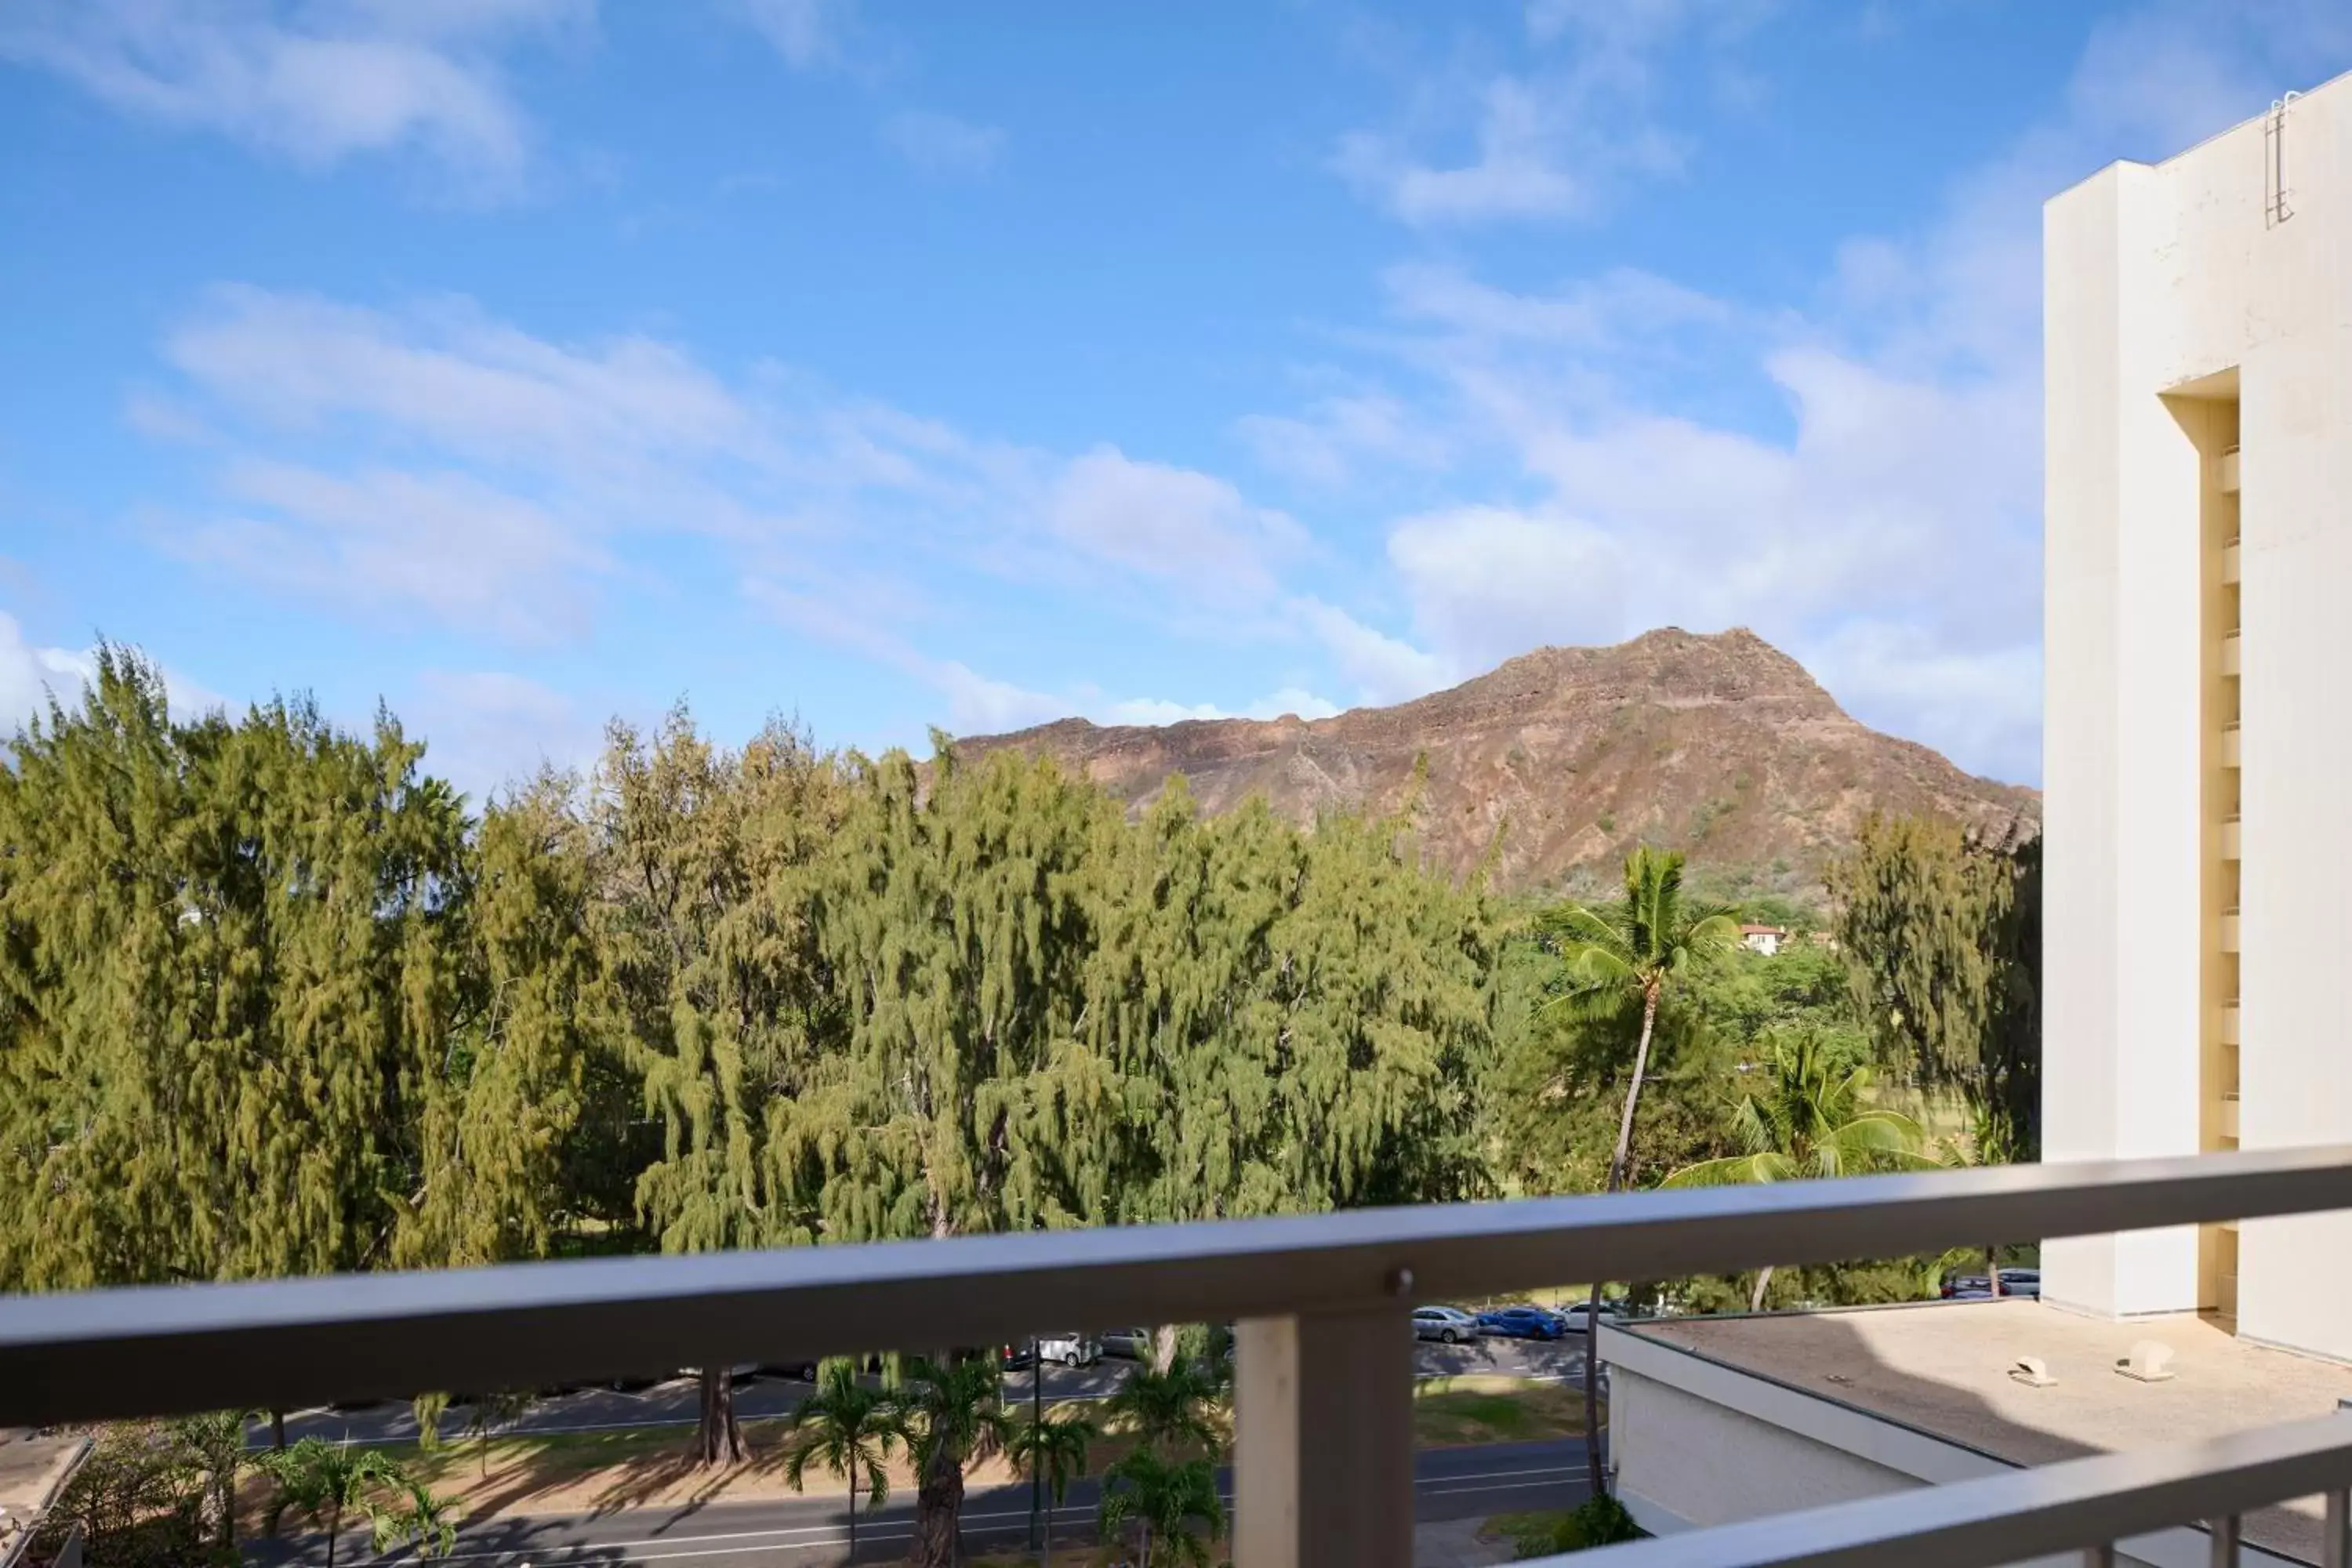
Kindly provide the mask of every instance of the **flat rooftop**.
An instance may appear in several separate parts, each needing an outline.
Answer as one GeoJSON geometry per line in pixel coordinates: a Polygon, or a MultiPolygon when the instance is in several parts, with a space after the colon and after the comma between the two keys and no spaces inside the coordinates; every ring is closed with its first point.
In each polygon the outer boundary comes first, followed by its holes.
{"type": "Polygon", "coordinates": [[[0,1508],[8,1515],[6,1527],[0,1527],[0,1561],[18,1545],[17,1533],[49,1506],[78,1464],[88,1440],[79,1435],[36,1436],[18,1429],[0,1427],[0,1508]]]}
{"type": "MultiPolygon", "coordinates": [[[[2039,1465],[2095,1453],[2190,1440],[2336,1412],[2339,1399],[2352,1399],[2352,1367],[2247,1343],[2196,1315],[2117,1321],[2087,1317],[2023,1299],[1634,1323],[1628,1331],[2021,1465],[2039,1465]],[[2171,1347],[2170,1380],[2147,1384],[2119,1374],[2115,1368],[2142,1339],[2171,1347]],[[2055,1384],[2037,1389],[2008,1375],[2019,1358],[2041,1357],[2055,1384]]],[[[2319,1561],[2321,1506],[2315,1497],[2247,1517],[2245,1540],[2305,1562],[2319,1561]]]]}

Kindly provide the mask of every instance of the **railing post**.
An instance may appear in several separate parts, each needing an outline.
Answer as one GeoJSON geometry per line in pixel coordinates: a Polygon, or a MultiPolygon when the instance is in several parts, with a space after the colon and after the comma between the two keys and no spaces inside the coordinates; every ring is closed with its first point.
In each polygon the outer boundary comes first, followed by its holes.
{"type": "Polygon", "coordinates": [[[2240,1516],[2234,1514],[2211,1521],[2209,1527],[2210,1545],[2210,1568],[2239,1568],[2241,1557],[2242,1521],[2240,1516]]]}
{"type": "Polygon", "coordinates": [[[2339,1487],[2325,1493],[2322,1568],[2352,1568],[2352,1493],[2339,1487]]]}
{"type": "Polygon", "coordinates": [[[1235,1568],[1410,1568],[1413,1559],[1412,1426],[1413,1343],[1408,1312],[1402,1304],[1353,1311],[1242,1321],[1236,1330],[1235,1568]]]}

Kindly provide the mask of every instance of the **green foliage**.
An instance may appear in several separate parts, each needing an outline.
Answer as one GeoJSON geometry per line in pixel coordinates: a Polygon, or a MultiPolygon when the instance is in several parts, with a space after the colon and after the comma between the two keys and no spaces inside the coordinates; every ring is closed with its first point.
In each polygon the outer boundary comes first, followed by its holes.
{"type": "Polygon", "coordinates": [[[1212,1462],[1207,1458],[1169,1461],[1149,1448],[1137,1448],[1107,1468],[1098,1511],[1099,1528],[1106,1540],[1117,1537],[1132,1526],[1139,1542],[1139,1568],[1150,1568],[1155,1561],[1208,1568],[1213,1537],[1225,1527],[1225,1516],[1212,1462]]]}
{"type": "Polygon", "coordinates": [[[887,1460],[895,1446],[909,1440],[905,1420],[897,1402],[882,1392],[859,1384],[852,1361],[837,1359],[824,1363],[816,1388],[793,1410],[785,1455],[785,1477],[795,1491],[802,1489],[809,1465],[815,1462],[847,1483],[849,1555],[855,1561],[857,1495],[864,1490],[870,1510],[883,1507],[888,1496],[887,1460]]]}
{"type": "Polygon", "coordinates": [[[250,1459],[244,1447],[247,1412],[224,1412],[166,1422],[121,1423],[95,1431],[90,1452],[42,1522],[35,1555],[56,1551],[68,1531],[81,1530],[87,1561],[98,1568],[177,1568],[200,1563],[231,1568],[237,1563],[235,1503],[236,1478],[250,1459]]]}
{"type": "Polygon", "coordinates": [[[1132,1371],[1104,1405],[1105,1415],[1114,1427],[1133,1435],[1141,1446],[1168,1458],[1187,1450],[1215,1454],[1221,1438],[1211,1411],[1223,1391],[1222,1382],[1212,1373],[1181,1358],[1165,1371],[1141,1365],[1132,1371]]]}
{"type": "Polygon", "coordinates": [[[1778,1039],[1763,1081],[1734,1100],[1729,1124],[1741,1153],[1687,1165],[1668,1173],[1662,1186],[1695,1186],[1768,1183],[1811,1177],[1835,1177],[1880,1171],[1933,1169],[1941,1163],[1927,1152],[1927,1136],[1916,1121],[1897,1112],[1869,1107],[1867,1097],[1871,1076],[1868,1067],[1841,1068],[1809,1033],[1791,1031],[1778,1039]]]}
{"type": "Polygon", "coordinates": [[[289,1511],[302,1516],[327,1535],[327,1565],[333,1568],[339,1536],[346,1520],[355,1516],[368,1521],[379,1553],[395,1543],[412,1547],[420,1558],[446,1554],[455,1546],[450,1504],[432,1493],[380,1450],[331,1444],[316,1437],[305,1437],[289,1448],[265,1455],[258,1463],[275,1485],[263,1516],[266,1532],[277,1536],[289,1511]]]}
{"type": "Polygon", "coordinates": [[[1573,1510],[1507,1516],[1491,1522],[1503,1527],[1512,1542],[1514,1560],[1524,1561],[1593,1547],[1643,1539],[1647,1536],[1616,1498],[1602,1493],[1587,1499],[1573,1510]]]}
{"type": "Polygon", "coordinates": [[[1853,851],[1831,868],[1828,889],[1838,907],[1836,930],[1858,1005],[1885,1057],[1911,1079],[1930,1088],[1956,1088],[1980,1113],[1990,1143],[2010,1158],[2032,1159],[2038,1149],[2039,1076],[2040,842],[2021,823],[1998,839],[1982,838],[1938,819],[1873,817],[1864,824],[1853,851]]]}

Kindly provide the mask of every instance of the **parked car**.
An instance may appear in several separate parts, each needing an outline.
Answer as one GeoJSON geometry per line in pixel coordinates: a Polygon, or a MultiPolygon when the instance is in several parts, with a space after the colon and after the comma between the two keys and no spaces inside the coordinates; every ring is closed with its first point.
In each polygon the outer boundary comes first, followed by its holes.
{"type": "Polygon", "coordinates": [[[814,1384],[816,1380],[818,1366],[814,1360],[782,1363],[762,1363],[756,1369],[758,1375],[814,1384]]]}
{"type": "Polygon", "coordinates": [[[1567,1331],[1566,1321],[1561,1315],[1548,1309],[1532,1305],[1515,1305],[1478,1313],[1477,1321],[1486,1333],[1506,1337],[1549,1341],[1559,1338],[1567,1331]]]}
{"type": "MultiPolygon", "coordinates": [[[[1566,1333],[1589,1334],[1590,1305],[1586,1301],[1570,1304],[1560,1313],[1566,1333]]],[[[1622,1325],[1624,1321],[1622,1312],[1615,1309],[1611,1302],[1603,1300],[1599,1319],[1603,1325],[1614,1327],[1622,1325]]]]}
{"type": "Polygon", "coordinates": [[[1073,1368],[1095,1364],[1103,1358],[1103,1345],[1099,1340],[1092,1336],[1073,1332],[1052,1332],[1038,1336],[1033,1342],[1003,1347],[1003,1364],[1007,1369],[1024,1368],[1031,1364],[1033,1353],[1047,1362],[1073,1368]]]}
{"type": "Polygon", "coordinates": [[[1415,1338],[1452,1344],[1478,1339],[1484,1331],[1477,1317],[1463,1309],[1447,1306],[1431,1306],[1415,1309],[1412,1317],[1415,1338]]]}
{"type": "Polygon", "coordinates": [[[1150,1328],[1136,1327],[1108,1330],[1099,1336],[1100,1350],[1105,1356],[1139,1361],[1150,1360],[1154,1352],[1154,1331],[1150,1328]]]}
{"type": "MultiPolygon", "coordinates": [[[[1948,1275],[1942,1283],[1941,1295],[1946,1300],[1990,1300],[1992,1293],[1988,1276],[1982,1273],[1948,1275]]],[[[2039,1268],[2004,1268],[2000,1272],[2002,1294],[2027,1299],[2038,1299],[2040,1292],[2039,1268]]]]}

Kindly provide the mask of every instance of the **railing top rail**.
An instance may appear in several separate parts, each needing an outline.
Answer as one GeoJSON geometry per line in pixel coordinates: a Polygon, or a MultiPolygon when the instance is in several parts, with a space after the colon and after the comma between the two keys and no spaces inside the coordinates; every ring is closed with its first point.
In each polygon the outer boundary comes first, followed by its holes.
{"type": "Polygon", "coordinates": [[[2352,1207],[2352,1145],[2156,1160],[2013,1166],[1925,1174],[1337,1213],[1304,1216],[850,1246],[511,1265],[498,1268],[0,1298],[0,1421],[32,1425],[245,1405],[292,1408],[331,1397],[404,1395],[421,1388],[537,1386],[625,1372],[795,1359],[877,1349],[1011,1342],[1040,1328],[1217,1321],[1491,1295],[1594,1278],[1640,1279],[1919,1252],[2012,1238],[2067,1236],[2352,1207]]]}
{"type": "Polygon", "coordinates": [[[2352,1416],[2334,1415],[2185,1443],[2100,1455],[1964,1481],[1902,1490],[1878,1497],[1537,1561],[1554,1568],[1853,1568],[1898,1561],[1906,1568],[1985,1568],[2130,1539],[2193,1521],[2225,1518],[2315,1492],[2342,1489],[2352,1477],[2352,1416]]]}

